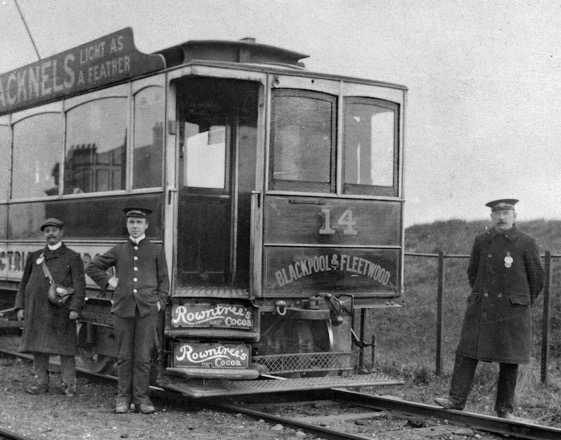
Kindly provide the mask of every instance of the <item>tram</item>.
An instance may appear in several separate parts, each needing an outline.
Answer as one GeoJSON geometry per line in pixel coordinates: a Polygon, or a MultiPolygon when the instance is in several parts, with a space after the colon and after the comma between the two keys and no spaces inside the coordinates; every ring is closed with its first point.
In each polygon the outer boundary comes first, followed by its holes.
{"type": "MultiPolygon", "coordinates": [[[[155,361],[161,373],[176,383],[210,379],[246,381],[264,377],[326,377],[331,387],[337,377],[355,376],[363,367],[365,313],[368,309],[399,307],[403,290],[403,161],[406,88],[396,84],[311,72],[303,65],[304,54],[259,43],[249,38],[238,41],[194,40],[146,55],[135,48],[132,28],[127,28],[66,51],[0,75],[0,182],[0,286],[4,306],[13,301],[28,253],[45,245],[37,230],[45,218],[54,217],[64,220],[65,243],[82,255],[84,263],[127,238],[122,209],[134,205],[152,209],[147,237],[164,245],[172,287],[157,339],[155,361]]],[[[81,360],[93,371],[106,372],[116,355],[110,311],[111,291],[102,291],[87,278],[87,300],[80,319],[79,338],[81,360]]]]}

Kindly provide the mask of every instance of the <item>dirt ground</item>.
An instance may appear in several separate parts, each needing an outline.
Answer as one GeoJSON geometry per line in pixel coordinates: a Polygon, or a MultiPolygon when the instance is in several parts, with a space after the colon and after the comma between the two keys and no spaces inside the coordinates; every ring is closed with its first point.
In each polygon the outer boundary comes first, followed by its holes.
{"type": "Polygon", "coordinates": [[[167,406],[155,401],[157,412],[151,415],[143,415],[135,413],[123,414],[114,414],[115,389],[113,385],[95,383],[83,378],[78,378],[77,395],[73,397],[67,397],[62,394],[60,388],[60,377],[58,373],[51,373],[49,393],[39,395],[30,395],[23,390],[33,381],[32,363],[18,359],[0,358],[0,388],[2,395],[0,402],[0,430],[6,430],[34,439],[72,440],[83,439],[99,440],[130,439],[152,440],[187,438],[194,440],[216,440],[261,439],[266,440],[299,439],[311,440],[317,438],[289,428],[251,419],[239,414],[228,414],[206,410],[181,410],[167,406]]]}

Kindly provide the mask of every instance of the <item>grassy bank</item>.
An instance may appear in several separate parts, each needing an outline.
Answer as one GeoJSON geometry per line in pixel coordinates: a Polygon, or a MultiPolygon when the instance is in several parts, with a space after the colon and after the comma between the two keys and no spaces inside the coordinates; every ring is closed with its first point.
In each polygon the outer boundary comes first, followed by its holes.
{"type": "MultiPolygon", "coordinates": [[[[375,367],[406,379],[406,386],[387,391],[420,402],[431,403],[434,397],[447,394],[454,357],[465,307],[465,299],[469,293],[466,271],[468,260],[464,258],[446,259],[443,313],[442,360],[443,374],[435,376],[436,354],[437,259],[408,256],[405,261],[405,280],[404,306],[398,309],[376,310],[370,312],[368,321],[367,334],[373,333],[376,337],[375,367]]],[[[551,291],[551,305],[550,360],[548,366],[549,383],[545,385],[540,381],[543,302],[543,296],[535,303],[533,311],[533,358],[531,364],[521,367],[517,395],[519,407],[517,414],[547,423],[561,424],[561,371],[559,367],[561,355],[561,303],[559,294],[561,283],[561,258],[554,258],[553,263],[551,291]]],[[[469,255],[474,237],[488,226],[488,222],[451,221],[412,226],[406,230],[406,251],[413,253],[437,253],[469,255]]],[[[473,389],[466,410],[493,414],[498,365],[481,363],[477,371],[473,389]]],[[[537,220],[519,223],[519,227],[533,236],[538,242],[542,255],[546,250],[555,255],[561,255],[561,222],[537,220]]]]}

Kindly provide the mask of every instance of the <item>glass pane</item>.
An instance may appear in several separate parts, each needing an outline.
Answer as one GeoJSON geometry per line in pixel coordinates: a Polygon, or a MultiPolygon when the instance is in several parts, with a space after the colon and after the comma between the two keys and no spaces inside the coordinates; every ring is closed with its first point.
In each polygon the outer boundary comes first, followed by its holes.
{"type": "Polygon", "coordinates": [[[133,161],[133,188],[140,188],[161,187],[163,182],[162,169],[164,125],[164,88],[154,86],[143,90],[136,95],[134,103],[135,107],[134,113],[135,117],[134,130],[133,161]]]}
{"type": "Polygon", "coordinates": [[[332,122],[332,102],[300,96],[277,96],[274,101],[273,122],[273,180],[301,181],[325,183],[330,183],[331,144],[332,122]]]}
{"type": "Polygon", "coordinates": [[[122,190],[126,188],[126,147],[127,125],[127,98],[108,98],[87,103],[70,110],[67,115],[67,133],[64,194],[122,190]]]}
{"type": "Polygon", "coordinates": [[[190,123],[185,123],[185,130],[186,147],[185,176],[184,181],[186,185],[190,187],[223,189],[225,187],[226,165],[226,127],[216,125],[210,127],[208,131],[199,132],[198,126],[190,123]]]}
{"type": "Polygon", "coordinates": [[[61,155],[62,139],[62,115],[53,113],[37,115],[23,120],[14,125],[14,148],[12,198],[42,197],[48,195],[57,195],[59,191],[59,163],[61,155]]]}
{"type": "Polygon", "coordinates": [[[393,187],[394,181],[395,113],[393,109],[364,103],[350,103],[346,105],[345,118],[345,183],[361,185],[393,187]]]}
{"type": "Polygon", "coordinates": [[[9,158],[11,157],[10,151],[9,136],[10,128],[7,126],[0,125],[0,157],[4,158],[4,160],[0,161],[0,200],[7,199],[9,195],[8,194],[9,184],[10,162],[9,158]]]}

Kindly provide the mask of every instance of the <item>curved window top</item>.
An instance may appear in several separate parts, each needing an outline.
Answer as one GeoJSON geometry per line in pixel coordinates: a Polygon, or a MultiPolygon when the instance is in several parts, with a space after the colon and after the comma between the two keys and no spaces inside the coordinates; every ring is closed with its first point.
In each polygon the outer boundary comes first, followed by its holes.
{"type": "Polygon", "coordinates": [[[138,92],[134,97],[134,133],[133,154],[133,189],[159,187],[163,186],[163,162],[164,130],[164,88],[159,86],[150,86],[138,92]]]}
{"type": "Polygon", "coordinates": [[[33,116],[22,120],[13,126],[13,155],[12,198],[32,198],[58,195],[59,188],[58,173],[61,156],[62,140],[62,113],[47,113],[33,116]]]}
{"type": "Polygon", "coordinates": [[[64,168],[64,194],[70,194],[123,190],[126,186],[127,105],[127,98],[106,98],[83,104],[70,110],[67,114],[66,154],[64,168]]]}
{"type": "Polygon", "coordinates": [[[398,105],[390,102],[367,98],[345,98],[344,138],[344,193],[351,194],[397,196],[398,192],[397,184],[398,162],[398,105]]]}
{"type": "Polygon", "coordinates": [[[273,90],[273,102],[272,117],[270,185],[271,189],[321,192],[330,192],[334,190],[335,137],[336,105],[336,98],[330,95],[300,90],[273,90]]]}

